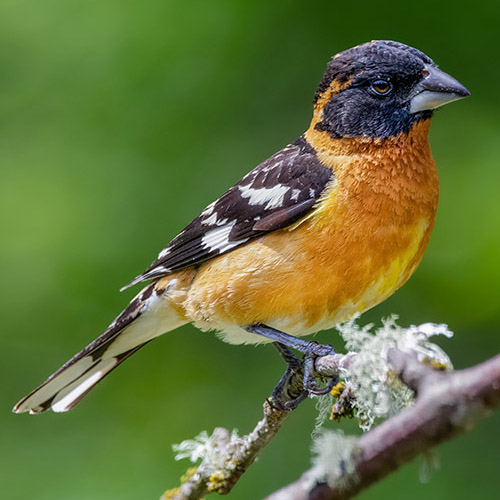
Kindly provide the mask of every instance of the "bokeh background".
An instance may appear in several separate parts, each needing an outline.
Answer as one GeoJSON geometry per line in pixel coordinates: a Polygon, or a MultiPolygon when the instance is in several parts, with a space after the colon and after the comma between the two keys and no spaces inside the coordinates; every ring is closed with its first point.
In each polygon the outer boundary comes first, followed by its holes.
{"type": "MultiPolygon", "coordinates": [[[[500,20],[500,3],[492,1],[475,5],[421,0],[418,4],[391,0],[384,2],[246,1],[0,0],[0,154],[1,288],[0,497],[12,499],[155,499],[175,485],[188,464],[175,462],[170,445],[219,425],[247,432],[261,416],[261,404],[285,368],[272,347],[233,347],[187,326],[145,347],[104,382],[73,413],[33,417],[9,413],[13,404],[104,329],[135,292],[119,294],[118,289],[151,262],[159,250],[199,211],[254,166],[303,132],[311,119],[311,100],[328,59],[336,52],[371,39],[395,39],[421,48],[470,89],[473,97],[437,112],[430,136],[441,179],[441,198],[435,231],[422,265],[407,285],[384,304],[364,315],[362,322],[377,321],[395,311],[404,325],[428,321],[448,323],[457,336],[440,342],[459,368],[481,361],[499,351],[500,216],[498,24],[500,20]]],[[[497,498],[499,486],[500,417],[498,413],[471,432],[439,448],[441,467],[426,485],[419,481],[419,462],[409,465],[360,496],[366,500],[387,499],[497,498]]],[[[309,464],[310,436],[316,414],[313,402],[306,402],[232,492],[231,499],[257,499],[297,477],[309,464]]],[[[339,344],[336,332],[325,332],[317,340],[339,344]]]]}

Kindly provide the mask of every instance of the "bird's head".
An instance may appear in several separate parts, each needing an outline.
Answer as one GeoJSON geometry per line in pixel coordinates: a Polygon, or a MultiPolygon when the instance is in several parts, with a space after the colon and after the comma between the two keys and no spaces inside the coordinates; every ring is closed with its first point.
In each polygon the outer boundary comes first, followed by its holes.
{"type": "Polygon", "coordinates": [[[414,123],[431,118],[434,109],[445,104],[469,96],[467,89],[451,76],[441,71],[431,59],[419,50],[394,41],[374,41],[343,51],[332,58],[315,94],[313,126],[318,131],[326,132],[333,138],[364,137],[383,139],[410,131],[414,123]]]}

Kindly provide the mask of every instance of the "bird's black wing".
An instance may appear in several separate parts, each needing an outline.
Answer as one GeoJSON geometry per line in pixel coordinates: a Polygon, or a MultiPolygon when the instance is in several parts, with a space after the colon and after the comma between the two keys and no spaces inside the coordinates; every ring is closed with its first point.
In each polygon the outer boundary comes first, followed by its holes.
{"type": "Polygon", "coordinates": [[[334,176],[332,170],[322,164],[309,144],[302,137],[278,152],[247,174],[242,180],[231,188],[217,200],[205,208],[159,255],[144,273],[135,278],[126,288],[139,282],[161,277],[186,267],[198,264],[230,251],[272,231],[289,226],[303,217],[310,211],[334,176]]]}

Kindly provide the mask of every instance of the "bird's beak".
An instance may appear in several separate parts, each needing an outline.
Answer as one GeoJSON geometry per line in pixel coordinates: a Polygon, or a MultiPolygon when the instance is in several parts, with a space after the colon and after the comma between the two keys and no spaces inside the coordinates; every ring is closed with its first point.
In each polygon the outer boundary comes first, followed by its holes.
{"type": "Polygon", "coordinates": [[[470,92],[454,78],[434,66],[426,66],[424,70],[424,78],[415,86],[410,99],[410,113],[415,113],[427,110],[432,110],[446,104],[469,96],[470,92]]]}

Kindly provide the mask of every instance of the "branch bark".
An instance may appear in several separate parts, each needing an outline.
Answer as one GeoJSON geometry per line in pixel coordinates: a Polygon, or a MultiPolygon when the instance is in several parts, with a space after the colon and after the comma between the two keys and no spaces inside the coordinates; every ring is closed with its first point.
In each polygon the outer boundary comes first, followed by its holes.
{"type": "MultiPolygon", "coordinates": [[[[291,412],[279,410],[273,407],[271,399],[267,399],[263,406],[263,417],[252,431],[235,443],[231,441],[229,431],[222,428],[215,429],[212,438],[218,453],[224,457],[225,466],[214,472],[211,468],[204,467],[203,464],[189,473],[179,488],[169,490],[163,495],[162,500],[196,500],[201,498],[209,492],[217,492],[221,494],[229,493],[238,480],[277,433],[291,412]]],[[[326,377],[336,376],[343,369],[347,367],[355,354],[349,353],[325,356],[317,359],[315,366],[317,373],[326,377]]],[[[299,370],[294,375],[288,385],[288,395],[291,400],[295,399],[303,389],[303,372],[299,370]]]]}
{"type": "MultiPolygon", "coordinates": [[[[352,497],[414,458],[438,444],[472,428],[477,421],[488,415],[490,411],[500,403],[500,355],[468,369],[454,372],[440,372],[418,362],[415,356],[392,348],[388,354],[388,360],[401,380],[416,392],[417,396],[415,404],[358,438],[354,458],[354,472],[340,477],[331,484],[311,480],[312,470],[307,471],[296,481],[268,496],[265,500],[344,500],[352,497]]],[[[229,430],[218,428],[212,436],[217,450],[224,458],[224,466],[215,471],[202,465],[191,471],[179,488],[165,492],[162,500],[196,500],[211,492],[227,494],[264,448],[275,436],[291,412],[275,409],[268,398],[264,404],[264,415],[252,432],[235,442],[231,440],[229,430]]],[[[351,363],[355,354],[349,353],[323,357],[316,359],[316,371],[325,376],[335,376],[351,363]]],[[[302,388],[302,375],[299,371],[288,387],[290,399],[295,398],[302,388]]],[[[339,464],[331,464],[332,470],[339,464]]]]}
{"type": "Polygon", "coordinates": [[[359,438],[355,456],[355,471],[348,477],[342,477],[332,484],[321,483],[317,484],[311,483],[311,470],[304,473],[301,478],[267,497],[265,500],[341,500],[351,498],[361,491],[389,474],[418,455],[438,444],[472,428],[477,421],[486,416],[500,403],[500,355],[468,369],[449,373],[438,372],[420,363],[411,355],[392,349],[389,353],[389,361],[403,381],[417,392],[416,403],[359,438]]]}

